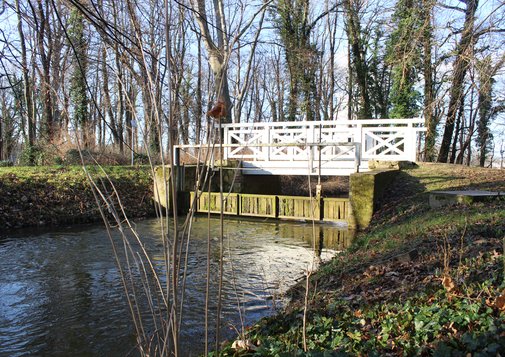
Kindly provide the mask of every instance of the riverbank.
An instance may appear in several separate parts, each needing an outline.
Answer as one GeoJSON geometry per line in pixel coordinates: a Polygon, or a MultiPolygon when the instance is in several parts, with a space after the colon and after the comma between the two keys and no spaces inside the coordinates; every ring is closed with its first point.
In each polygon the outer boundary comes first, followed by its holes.
{"type": "MultiPolygon", "coordinates": [[[[42,226],[53,226],[102,221],[90,185],[81,166],[60,166],[58,167],[10,167],[0,168],[0,228],[7,229],[42,226]]],[[[128,217],[144,218],[154,215],[151,170],[147,167],[111,166],[103,168],[118,192],[128,217]]],[[[112,192],[112,188],[104,173],[95,167],[89,167],[93,179],[101,186],[112,192]]]]}
{"type": "Polygon", "coordinates": [[[303,281],[289,292],[292,302],[282,314],[259,322],[247,331],[248,351],[235,351],[230,344],[224,347],[224,355],[305,355],[304,350],[310,351],[309,355],[331,352],[337,355],[462,355],[472,354],[492,355],[505,350],[505,285],[504,280],[505,200],[433,209],[428,205],[428,192],[441,189],[505,191],[504,171],[449,165],[423,164],[418,168],[401,172],[385,197],[383,208],[376,213],[370,227],[356,238],[351,249],[335,258],[310,277],[308,295],[303,281]],[[305,298],[307,296],[306,332],[304,336],[303,322],[305,298]]]}

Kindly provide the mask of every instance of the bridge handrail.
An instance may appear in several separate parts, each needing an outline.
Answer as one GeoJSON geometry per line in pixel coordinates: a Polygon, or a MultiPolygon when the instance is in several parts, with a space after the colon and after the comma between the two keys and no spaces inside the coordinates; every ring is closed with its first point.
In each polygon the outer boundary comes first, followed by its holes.
{"type": "MultiPolygon", "coordinates": [[[[272,122],[222,124],[222,143],[213,145],[211,149],[223,148],[222,160],[234,159],[251,162],[258,167],[294,167],[305,161],[312,171],[345,168],[352,160],[357,169],[363,161],[374,160],[390,160],[397,161],[402,160],[415,161],[419,133],[426,130],[424,126],[424,118],[404,118],[400,119],[333,120],[325,121],[272,122]],[[348,162],[343,164],[336,164],[339,160],[348,162]]],[[[204,145],[178,145],[178,149],[191,148],[210,148],[209,144],[204,145]]]]}
{"type": "Polygon", "coordinates": [[[370,119],[346,120],[311,121],[269,122],[238,123],[222,124],[222,129],[248,128],[253,127],[286,127],[290,126],[297,127],[309,127],[330,126],[357,126],[380,125],[424,125],[425,121],[423,118],[403,118],[399,119],[370,119]]]}
{"type": "MultiPolygon", "coordinates": [[[[251,143],[247,144],[247,147],[293,147],[306,146],[315,147],[322,146],[320,147],[329,146],[354,146],[358,143],[354,142],[326,142],[322,143],[306,142],[301,143],[251,143]]],[[[174,146],[174,148],[182,148],[180,149],[189,148],[196,148],[203,149],[209,147],[208,144],[201,144],[197,145],[187,144],[179,144],[174,146]]],[[[217,149],[221,146],[224,148],[227,148],[241,146],[238,144],[223,144],[221,145],[217,144],[212,148],[217,149]]]]}

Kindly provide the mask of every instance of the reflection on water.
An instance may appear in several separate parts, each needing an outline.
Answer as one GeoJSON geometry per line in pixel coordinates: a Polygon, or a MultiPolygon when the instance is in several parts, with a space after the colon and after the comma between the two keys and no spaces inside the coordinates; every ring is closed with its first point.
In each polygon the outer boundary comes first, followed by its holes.
{"type": "MultiPolygon", "coordinates": [[[[100,227],[80,227],[43,233],[25,232],[0,236],[0,355],[123,356],[135,350],[135,340],[127,306],[109,240],[104,229],[100,227]]],[[[235,328],[240,329],[239,309],[246,325],[273,312],[273,307],[279,302],[276,297],[295,283],[313,260],[313,245],[323,261],[349,245],[351,236],[347,231],[333,227],[279,222],[268,223],[255,221],[227,220],[225,226],[225,259],[223,324],[226,328],[225,337],[233,337],[235,328]],[[316,243],[311,243],[315,231],[316,243]]],[[[197,218],[194,223],[189,249],[187,283],[182,340],[185,352],[198,352],[202,350],[203,340],[207,236],[207,219],[197,218]]],[[[163,264],[162,247],[157,220],[146,220],[137,225],[137,229],[160,272],[163,264]]],[[[218,220],[211,219],[212,260],[211,269],[217,272],[219,227],[218,220]]],[[[210,294],[216,294],[218,284],[213,279],[210,294]]],[[[210,304],[210,319],[215,319],[215,304],[210,304]]]]}

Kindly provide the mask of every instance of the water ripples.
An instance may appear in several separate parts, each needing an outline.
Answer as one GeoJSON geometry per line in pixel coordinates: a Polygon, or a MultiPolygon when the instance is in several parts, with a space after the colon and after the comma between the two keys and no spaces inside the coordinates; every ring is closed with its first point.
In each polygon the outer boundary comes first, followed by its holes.
{"type": "MultiPolygon", "coordinates": [[[[61,229],[48,232],[24,231],[0,238],[0,355],[19,356],[24,355],[125,356],[135,348],[135,340],[123,288],[106,231],[99,226],[87,226],[61,229]]],[[[246,323],[252,323],[258,319],[273,312],[273,306],[278,302],[274,297],[285,291],[302,275],[312,259],[312,225],[284,223],[263,223],[252,221],[228,220],[225,226],[225,259],[223,324],[228,327],[225,336],[232,337],[236,331],[228,326],[240,326],[239,305],[246,323]]],[[[187,286],[182,338],[186,351],[201,351],[203,340],[207,239],[207,220],[199,218],[194,222],[188,257],[187,286]]],[[[155,258],[156,269],[163,274],[163,251],[156,219],[138,223],[137,228],[147,249],[155,258]]],[[[324,230],[325,240],[331,243],[330,249],[322,249],[322,257],[327,258],[350,243],[343,232],[327,226],[324,230]]],[[[217,220],[212,220],[211,229],[212,259],[211,266],[213,274],[217,273],[219,225],[217,220]]],[[[215,297],[217,293],[217,279],[212,279],[211,292],[215,297]]],[[[211,302],[210,319],[214,319],[215,302],[211,302]]]]}

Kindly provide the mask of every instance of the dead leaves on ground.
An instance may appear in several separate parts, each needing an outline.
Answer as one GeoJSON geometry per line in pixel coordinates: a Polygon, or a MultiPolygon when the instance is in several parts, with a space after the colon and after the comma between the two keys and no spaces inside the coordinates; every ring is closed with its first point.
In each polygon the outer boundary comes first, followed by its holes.
{"type": "Polygon", "coordinates": [[[448,293],[451,293],[455,291],[456,290],[456,286],[453,281],[451,277],[447,275],[444,275],[442,279],[442,284],[445,289],[448,293]]]}
{"type": "Polygon", "coordinates": [[[486,299],[486,305],[492,308],[499,310],[500,312],[504,312],[505,310],[505,289],[494,299],[490,298],[486,299]]]}

